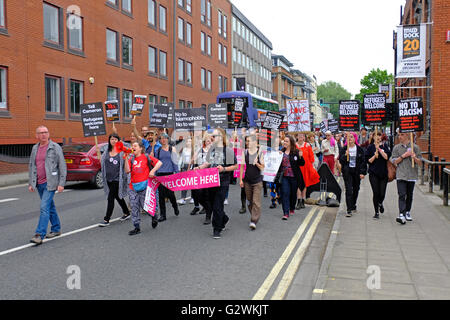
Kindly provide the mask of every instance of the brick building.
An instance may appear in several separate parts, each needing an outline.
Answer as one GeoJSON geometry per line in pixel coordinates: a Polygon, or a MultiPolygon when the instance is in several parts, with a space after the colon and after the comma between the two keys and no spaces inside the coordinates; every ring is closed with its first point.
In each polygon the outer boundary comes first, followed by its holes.
{"type": "Polygon", "coordinates": [[[423,23],[427,23],[427,47],[426,70],[426,78],[420,78],[396,79],[396,83],[397,87],[432,87],[426,88],[396,89],[396,95],[397,99],[420,96],[423,97],[425,113],[424,124],[425,131],[421,134],[417,141],[423,151],[429,151],[435,156],[449,160],[450,158],[450,148],[448,124],[450,117],[450,31],[450,2],[447,0],[406,0],[401,19],[401,24],[406,25],[423,23]]]}
{"type": "MultiPolygon", "coordinates": [[[[10,163],[25,162],[35,141],[35,128],[42,123],[49,128],[53,140],[59,143],[92,141],[92,138],[83,139],[79,104],[117,99],[120,103],[120,120],[117,126],[120,135],[128,137],[130,133],[130,109],[134,95],[146,95],[150,103],[173,102],[176,108],[192,108],[214,102],[218,93],[231,85],[231,33],[225,31],[231,29],[231,3],[227,0],[47,0],[28,0],[24,1],[0,0],[0,174],[17,171],[17,167],[10,163]]],[[[147,101],[143,115],[137,119],[138,127],[148,124],[151,112],[147,101]]]]}

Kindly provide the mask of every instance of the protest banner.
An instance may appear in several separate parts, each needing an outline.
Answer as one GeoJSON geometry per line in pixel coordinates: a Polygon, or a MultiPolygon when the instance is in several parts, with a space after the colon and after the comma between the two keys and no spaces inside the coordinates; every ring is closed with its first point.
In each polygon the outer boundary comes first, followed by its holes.
{"type": "Polygon", "coordinates": [[[110,101],[106,101],[105,103],[106,117],[107,121],[113,122],[116,121],[120,120],[119,109],[119,101],[117,100],[112,100],[110,101]]]}
{"type": "Polygon", "coordinates": [[[320,124],[320,130],[323,134],[324,133],[328,130],[328,119],[323,120],[320,124]]]}
{"type": "Polygon", "coordinates": [[[208,125],[212,128],[220,128],[227,129],[228,127],[228,112],[227,105],[226,103],[222,103],[220,104],[209,104],[208,107],[207,117],[208,119],[208,125]]]}
{"type": "Polygon", "coordinates": [[[284,154],[281,154],[277,151],[269,151],[271,152],[267,152],[264,156],[264,161],[265,165],[263,173],[263,180],[267,182],[274,182],[276,176],[282,161],[283,155],[284,154]]]}
{"type": "Polygon", "coordinates": [[[339,104],[339,125],[338,127],[340,131],[359,131],[360,123],[359,117],[360,101],[358,100],[341,100],[339,104]]]}
{"type": "Polygon", "coordinates": [[[411,25],[399,26],[397,32],[397,65],[396,72],[397,70],[396,78],[413,78],[417,77],[422,78],[426,77],[426,49],[427,45],[426,32],[426,26],[424,23],[419,25],[411,25]]]}
{"type": "Polygon", "coordinates": [[[339,130],[339,121],[335,119],[328,119],[328,130],[333,134],[337,133],[339,130]]]}
{"type": "Polygon", "coordinates": [[[376,93],[372,94],[365,94],[363,100],[362,117],[362,121],[364,125],[373,126],[381,126],[386,124],[387,117],[386,106],[386,98],[385,94],[381,93],[376,93]]]}
{"type": "Polygon", "coordinates": [[[294,132],[311,131],[310,115],[310,111],[309,104],[308,100],[287,100],[287,106],[288,128],[288,132],[294,132]]]}
{"type": "Polygon", "coordinates": [[[150,127],[164,128],[168,127],[168,121],[170,110],[169,106],[166,104],[155,104],[153,108],[153,114],[151,119],[150,120],[150,127]]]}
{"type": "Polygon", "coordinates": [[[80,105],[81,118],[82,122],[84,137],[94,136],[98,159],[102,159],[98,145],[98,141],[97,136],[102,135],[106,135],[106,128],[103,109],[103,104],[100,102],[96,102],[98,103],[84,104],[80,105]]]}
{"type": "Polygon", "coordinates": [[[141,116],[145,104],[146,98],[146,96],[142,95],[135,95],[134,98],[134,102],[131,108],[130,113],[131,115],[136,116],[141,116]]]}
{"type": "Polygon", "coordinates": [[[174,129],[178,131],[187,131],[202,130],[206,130],[206,108],[202,108],[182,109],[174,109],[174,129]]]}
{"type": "Polygon", "coordinates": [[[423,106],[423,102],[421,97],[414,98],[402,99],[399,101],[398,108],[399,130],[401,133],[418,132],[423,131],[424,127],[423,106]]]}
{"type": "Polygon", "coordinates": [[[279,130],[281,125],[284,118],[284,116],[279,113],[268,111],[266,114],[262,127],[262,128],[276,131],[279,130]]]}
{"type": "Polygon", "coordinates": [[[193,170],[179,173],[167,176],[160,176],[148,179],[148,183],[144,205],[144,210],[153,216],[155,215],[156,203],[156,191],[159,185],[162,184],[170,190],[174,191],[193,190],[217,187],[220,187],[220,180],[218,168],[208,168],[210,169],[193,170]]]}

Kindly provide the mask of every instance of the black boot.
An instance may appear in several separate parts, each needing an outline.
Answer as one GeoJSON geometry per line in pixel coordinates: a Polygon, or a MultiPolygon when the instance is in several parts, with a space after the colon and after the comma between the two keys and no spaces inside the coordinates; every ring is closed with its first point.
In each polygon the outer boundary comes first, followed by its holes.
{"type": "Polygon", "coordinates": [[[301,208],[305,208],[305,199],[301,199],[300,209],[301,208]]]}
{"type": "Polygon", "coordinates": [[[298,199],[297,202],[297,204],[295,208],[296,210],[300,210],[301,208],[301,199],[298,199]]]}

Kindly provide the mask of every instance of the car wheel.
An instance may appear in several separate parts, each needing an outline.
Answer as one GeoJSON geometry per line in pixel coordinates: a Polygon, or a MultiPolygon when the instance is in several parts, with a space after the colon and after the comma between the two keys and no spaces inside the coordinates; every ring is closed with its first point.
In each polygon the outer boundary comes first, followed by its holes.
{"type": "Polygon", "coordinates": [[[99,170],[96,174],[91,182],[97,189],[103,188],[103,181],[102,172],[99,170]]]}

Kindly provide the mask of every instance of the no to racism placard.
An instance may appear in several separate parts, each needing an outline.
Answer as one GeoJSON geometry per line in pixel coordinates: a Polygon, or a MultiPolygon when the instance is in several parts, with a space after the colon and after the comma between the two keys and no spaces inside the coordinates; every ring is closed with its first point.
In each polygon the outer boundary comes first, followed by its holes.
{"type": "Polygon", "coordinates": [[[103,105],[100,101],[96,103],[86,104],[80,104],[81,117],[83,129],[84,137],[106,135],[106,129],[104,116],[103,109],[103,105]]]}
{"type": "Polygon", "coordinates": [[[262,128],[276,131],[279,130],[281,125],[284,118],[284,116],[278,113],[268,111],[266,114],[262,127],[262,128]]]}
{"type": "Polygon", "coordinates": [[[130,111],[130,114],[134,116],[139,116],[142,114],[144,106],[146,100],[146,96],[140,95],[135,95],[134,98],[134,102],[130,111]]]}
{"type": "Polygon", "coordinates": [[[183,131],[206,130],[206,108],[194,108],[190,109],[174,109],[174,120],[175,130],[183,131]]]}
{"type": "Polygon", "coordinates": [[[402,99],[399,102],[398,109],[399,129],[401,133],[416,132],[423,131],[423,102],[421,97],[414,98],[402,99]]]}
{"type": "Polygon", "coordinates": [[[425,23],[420,25],[410,25],[398,27],[397,34],[397,71],[396,78],[426,77],[425,69],[426,55],[426,27],[425,23]]]}
{"type": "Polygon", "coordinates": [[[212,128],[220,128],[227,129],[228,127],[228,113],[227,106],[226,102],[221,104],[209,104],[208,107],[208,123],[211,129],[212,128]]]}
{"type": "Polygon", "coordinates": [[[309,104],[308,100],[287,100],[287,107],[288,127],[288,131],[293,132],[307,131],[311,131],[310,115],[310,111],[309,104]]]}
{"type": "Polygon", "coordinates": [[[359,118],[360,100],[341,100],[339,107],[339,130],[344,131],[359,131],[360,123],[359,118]]]}
{"type": "Polygon", "coordinates": [[[119,104],[118,100],[113,100],[109,101],[106,101],[105,103],[106,117],[107,121],[116,121],[120,120],[119,111],[119,104]]]}
{"type": "Polygon", "coordinates": [[[364,100],[362,112],[362,121],[364,125],[373,126],[380,126],[386,124],[386,115],[387,117],[386,108],[386,98],[385,94],[381,93],[377,93],[373,94],[364,94],[364,100]]]}

